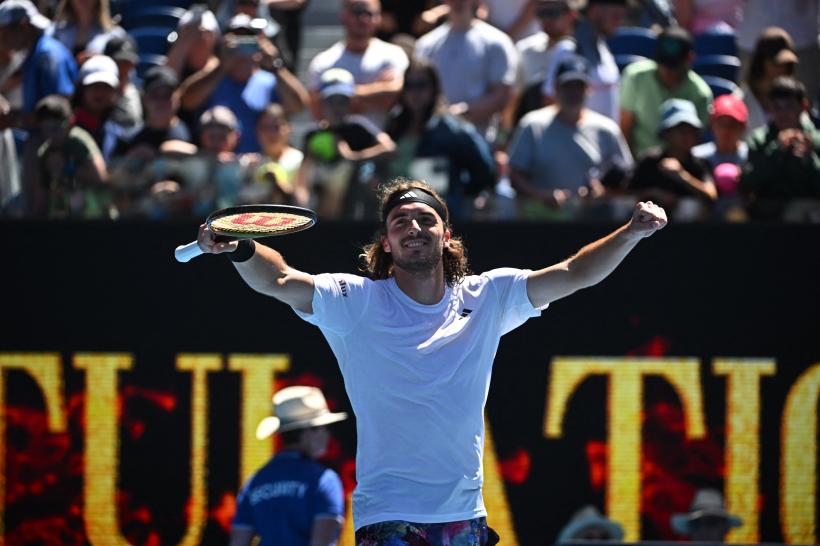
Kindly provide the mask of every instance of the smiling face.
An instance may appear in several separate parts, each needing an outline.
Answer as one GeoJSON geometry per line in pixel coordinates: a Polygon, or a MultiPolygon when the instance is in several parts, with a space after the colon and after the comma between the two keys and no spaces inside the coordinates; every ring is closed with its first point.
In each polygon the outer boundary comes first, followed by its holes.
{"type": "Polygon", "coordinates": [[[411,273],[432,272],[441,265],[444,245],[451,238],[451,232],[444,225],[442,220],[431,206],[415,202],[398,206],[391,210],[386,220],[386,235],[382,236],[382,247],[384,251],[391,254],[395,267],[411,273]]]}

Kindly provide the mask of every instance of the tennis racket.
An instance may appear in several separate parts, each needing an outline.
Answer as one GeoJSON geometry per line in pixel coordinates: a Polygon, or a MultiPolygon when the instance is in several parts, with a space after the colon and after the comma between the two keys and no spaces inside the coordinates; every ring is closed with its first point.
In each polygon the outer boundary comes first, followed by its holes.
{"type": "MultiPolygon", "coordinates": [[[[205,223],[211,231],[224,240],[249,239],[291,234],[308,229],[316,223],[316,213],[305,208],[283,205],[245,205],[218,210],[209,215],[205,223]]],[[[196,240],[188,244],[178,246],[175,251],[175,257],[177,261],[185,263],[203,253],[196,240]]]]}

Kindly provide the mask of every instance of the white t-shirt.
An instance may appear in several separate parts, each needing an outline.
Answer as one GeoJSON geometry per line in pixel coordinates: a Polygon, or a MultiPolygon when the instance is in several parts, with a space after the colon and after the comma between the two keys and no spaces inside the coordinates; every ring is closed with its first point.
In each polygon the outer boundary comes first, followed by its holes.
{"type": "MultiPolygon", "coordinates": [[[[530,0],[483,0],[488,9],[488,15],[487,22],[505,32],[511,27],[527,7],[530,0]]],[[[533,17],[520,33],[510,37],[515,41],[523,39],[539,32],[540,26],[536,17],[533,17]]]]}
{"type": "MultiPolygon", "coordinates": [[[[348,50],[343,41],[338,42],[326,50],[316,55],[310,63],[307,72],[307,82],[309,91],[317,91],[320,86],[320,79],[323,72],[331,68],[343,68],[351,73],[357,85],[373,83],[382,79],[382,74],[386,71],[392,71],[395,75],[402,77],[409,63],[408,59],[402,48],[373,37],[364,53],[356,53],[348,50]]],[[[380,129],[384,127],[386,112],[382,110],[372,110],[361,113],[380,129]]]]}
{"type": "MultiPolygon", "coordinates": [[[[484,96],[492,84],[502,83],[511,86],[516,82],[517,53],[513,42],[505,33],[486,23],[476,19],[467,31],[455,30],[448,24],[443,24],[419,38],[416,43],[415,54],[418,58],[430,60],[436,67],[440,76],[444,95],[448,103],[470,102],[484,96]]],[[[481,134],[486,134],[487,126],[477,128],[481,134]]]]}
{"type": "MultiPolygon", "coordinates": [[[[591,61],[590,57],[585,57],[591,62],[590,71],[590,89],[586,104],[588,108],[605,116],[617,122],[620,120],[619,93],[620,72],[611,53],[602,42],[597,44],[598,62],[591,61]]],[[[547,74],[542,91],[546,96],[555,97],[556,81],[556,75],[558,67],[563,60],[570,56],[577,54],[576,43],[572,38],[561,39],[554,47],[555,51],[550,57],[549,64],[546,70],[547,74]]]]}
{"type": "Polygon", "coordinates": [[[457,286],[447,287],[441,302],[427,306],[416,302],[399,289],[394,278],[376,281],[349,274],[323,274],[314,276],[313,314],[297,313],[301,318],[320,327],[338,361],[357,422],[357,486],[353,496],[353,516],[356,529],[379,522],[393,520],[432,523],[465,520],[486,515],[481,493],[484,432],[483,412],[490,383],[492,365],[501,336],[541,313],[530,304],[526,289],[528,270],[505,268],[467,277],[457,286]]]}
{"type": "Polygon", "coordinates": [[[515,43],[519,58],[515,87],[518,92],[522,92],[531,85],[544,81],[551,56],[555,50],[550,47],[548,34],[540,32],[515,43]]]}

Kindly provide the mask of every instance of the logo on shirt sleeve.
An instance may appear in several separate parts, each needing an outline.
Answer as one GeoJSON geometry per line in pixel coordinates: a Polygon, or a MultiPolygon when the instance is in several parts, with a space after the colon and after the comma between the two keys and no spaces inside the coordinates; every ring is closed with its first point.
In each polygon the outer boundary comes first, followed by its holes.
{"type": "Polygon", "coordinates": [[[349,293],[348,285],[345,279],[340,278],[336,280],[338,284],[343,297],[348,297],[349,293]]]}
{"type": "Polygon", "coordinates": [[[460,318],[466,318],[472,313],[472,309],[466,308],[465,308],[461,311],[460,316],[460,318]]]}

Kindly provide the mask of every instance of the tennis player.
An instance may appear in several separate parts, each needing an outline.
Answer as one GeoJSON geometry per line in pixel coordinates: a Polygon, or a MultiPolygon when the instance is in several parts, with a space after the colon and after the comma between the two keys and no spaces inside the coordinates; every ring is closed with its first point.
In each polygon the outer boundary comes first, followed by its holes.
{"type": "Polygon", "coordinates": [[[337,358],[357,422],[357,487],[353,494],[353,515],[357,546],[454,544],[476,546],[492,544],[482,497],[483,411],[489,388],[492,365],[501,336],[541,313],[551,302],[602,281],[638,243],[666,225],[665,211],[651,202],[638,203],[629,222],[566,260],[537,271],[505,268],[469,275],[463,242],[453,235],[445,202],[430,186],[417,181],[397,180],[382,189],[381,212],[383,224],[374,241],[363,249],[367,277],[348,274],[310,274],[293,269],[277,251],[252,241],[217,242],[204,224],[197,239],[204,252],[229,254],[241,276],[252,289],[290,305],[301,318],[319,327],[337,358]]]}

